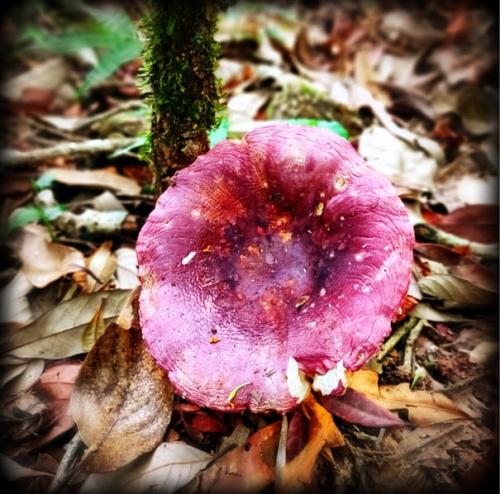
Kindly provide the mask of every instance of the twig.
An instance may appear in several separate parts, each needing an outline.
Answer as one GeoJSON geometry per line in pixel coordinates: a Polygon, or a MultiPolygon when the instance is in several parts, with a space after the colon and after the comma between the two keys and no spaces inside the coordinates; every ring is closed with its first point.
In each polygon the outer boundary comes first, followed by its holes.
{"type": "Polygon", "coordinates": [[[376,356],[376,361],[381,362],[384,358],[395,346],[412,328],[414,328],[417,323],[417,318],[410,318],[407,322],[400,326],[390,337],[384,344],[376,356]]]}
{"type": "Polygon", "coordinates": [[[285,413],[282,418],[282,423],[280,435],[276,457],[275,474],[276,479],[275,484],[275,493],[281,492],[282,488],[283,478],[284,471],[286,463],[286,443],[288,431],[288,421],[285,413]]]}
{"type": "Polygon", "coordinates": [[[76,433],[68,444],[64,455],[58,467],[55,475],[50,485],[48,492],[50,494],[54,494],[62,492],[65,486],[74,472],[77,465],[84,450],[85,446],[80,437],[78,430],[76,433]]]}
{"type": "Polygon", "coordinates": [[[404,359],[403,363],[400,367],[400,370],[405,374],[412,376],[414,368],[414,353],[413,351],[415,343],[419,336],[427,320],[421,319],[411,330],[406,341],[404,355],[404,359]]]}
{"type": "Polygon", "coordinates": [[[123,102],[108,110],[98,114],[90,116],[84,119],[76,125],[73,130],[80,130],[91,125],[95,123],[106,119],[114,115],[122,112],[131,110],[135,108],[147,108],[144,102],[140,100],[132,100],[123,102]]]}
{"type": "Polygon", "coordinates": [[[491,243],[489,244],[470,241],[456,235],[444,231],[428,224],[421,223],[414,225],[416,235],[428,241],[450,247],[460,247],[467,248],[471,253],[479,256],[485,259],[498,259],[499,255],[499,245],[491,243]]]}
{"type": "Polygon", "coordinates": [[[1,152],[0,157],[0,162],[5,166],[9,166],[28,163],[34,163],[41,160],[49,159],[61,156],[70,156],[82,154],[93,154],[107,152],[111,152],[123,147],[127,147],[139,141],[137,137],[127,137],[125,138],[101,139],[93,139],[82,142],[69,142],[60,144],[50,147],[28,151],[22,151],[11,149],[6,149],[1,152]]]}

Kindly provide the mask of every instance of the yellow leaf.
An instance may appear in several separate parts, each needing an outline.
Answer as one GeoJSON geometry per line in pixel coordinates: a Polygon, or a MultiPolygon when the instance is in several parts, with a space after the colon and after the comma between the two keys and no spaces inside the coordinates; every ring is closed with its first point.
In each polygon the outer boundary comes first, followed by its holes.
{"type": "Polygon", "coordinates": [[[325,446],[334,447],[344,446],[345,442],[342,434],[335,424],[331,414],[317,402],[313,396],[309,395],[302,403],[302,408],[304,413],[309,419],[309,440],[307,444],[303,449],[292,461],[285,465],[282,477],[282,483],[279,489],[282,492],[290,492],[302,490],[304,486],[310,484],[314,468],[317,458],[325,446]]]}
{"type": "Polygon", "coordinates": [[[106,329],[106,325],[104,321],[103,312],[103,306],[105,302],[105,299],[102,299],[100,304],[91,320],[86,327],[83,332],[82,336],[83,350],[88,353],[93,347],[97,340],[104,334],[106,329]]]}
{"type": "Polygon", "coordinates": [[[351,388],[364,394],[372,400],[390,410],[401,409],[407,409],[409,420],[419,426],[427,426],[446,421],[470,418],[467,414],[453,403],[448,397],[441,393],[418,390],[414,391],[410,389],[409,383],[403,383],[396,385],[378,385],[378,374],[371,370],[362,369],[348,376],[348,383],[351,388]]]}

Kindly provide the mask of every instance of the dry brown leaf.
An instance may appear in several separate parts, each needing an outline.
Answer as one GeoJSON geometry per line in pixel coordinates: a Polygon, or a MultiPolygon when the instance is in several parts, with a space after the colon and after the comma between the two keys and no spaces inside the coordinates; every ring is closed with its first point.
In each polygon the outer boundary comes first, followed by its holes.
{"type": "Polygon", "coordinates": [[[250,436],[245,444],[231,451],[222,457],[209,468],[201,473],[180,492],[184,494],[191,493],[211,493],[228,492],[251,493],[259,492],[271,484],[275,478],[275,461],[280,432],[281,420],[262,428],[250,436]]]}
{"type": "Polygon", "coordinates": [[[46,228],[40,225],[32,224],[23,227],[18,254],[22,264],[21,270],[27,279],[37,288],[42,288],[59,278],[67,274],[80,270],[84,265],[84,257],[82,253],[76,249],[62,244],[52,242],[46,228]]]}
{"type": "Polygon", "coordinates": [[[110,189],[118,193],[128,195],[138,195],[141,189],[139,185],[134,181],[128,178],[109,171],[101,170],[84,170],[64,169],[51,169],[46,172],[56,181],[68,185],[74,186],[97,187],[103,189],[110,189]]]}
{"type": "Polygon", "coordinates": [[[390,410],[404,409],[408,411],[409,420],[419,426],[426,426],[446,421],[470,418],[467,414],[455,405],[451,399],[440,393],[425,391],[412,391],[408,382],[397,385],[378,386],[378,374],[371,370],[362,369],[349,375],[348,380],[351,388],[366,395],[367,397],[390,410]]]}
{"type": "Polygon", "coordinates": [[[314,397],[311,395],[305,399],[301,405],[304,413],[309,419],[309,440],[302,451],[290,462],[285,465],[282,476],[282,482],[279,488],[279,492],[294,492],[303,490],[303,488],[311,483],[312,476],[317,458],[325,446],[334,447],[344,446],[345,442],[342,434],[335,424],[331,414],[316,401],[314,397]]]}
{"type": "Polygon", "coordinates": [[[70,404],[70,412],[78,426],[81,438],[90,450],[84,468],[91,472],[106,472],[120,468],[144,453],[150,451],[160,443],[171,418],[174,394],[165,374],[156,364],[145,347],[140,330],[124,330],[112,324],[87,356],[77,380],[70,404]]]}
{"type": "Polygon", "coordinates": [[[87,260],[87,267],[89,270],[95,277],[88,275],[86,277],[86,292],[93,292],[98,290],[110,280],[116,270],[117,262],[115,255],[111,252],[112,242],[108,241],[102,244],[87,260]]]}
{"type": "Polygon", "coordinates": [[[59,359],[83,353],[83,333],[95,314],[103,299],[105,299],[103,311],[104,322],[108,324],[115,321],[130,293],[128,290],[114,290],[78,296],[57,305],[27,326],[19,330],[3,336],[0,340],[0,351],[8,353],[8,357],[59,359]]]}
{"type": "Polygon", "coordinates": [[[97,309],[93,317],[86,327],[83,332],[82,338],[83,342],[83,349],[86,353],[90,351],[93,347],[97,341],[105,332],[106,326],[103,315],[103,310],[104,300],[102,300],[100,305],[97,309]]]}

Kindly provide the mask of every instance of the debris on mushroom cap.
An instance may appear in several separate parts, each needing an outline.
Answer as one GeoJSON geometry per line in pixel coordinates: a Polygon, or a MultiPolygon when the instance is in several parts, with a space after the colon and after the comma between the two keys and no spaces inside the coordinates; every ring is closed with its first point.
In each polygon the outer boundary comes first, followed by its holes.
{"type": "Polygon", "coordinates": [[[357,370],[374,354],[390,330],[390,320],[401,303],[409,287],[414,235],[409,216],[389,181],[365,163],[348,141],[324,129],[277,124],[253,130],[240,141],[224,141],[175,176],[175,183],[160,198],[138,237],[137,252],[142,286],[140,312],[143,334],[149,350],[182,396],[199,405],[227,411],[288,411],[304,398],[312,384],[318,391],[338,393],[344,390],[343,370],[357,370]]]}

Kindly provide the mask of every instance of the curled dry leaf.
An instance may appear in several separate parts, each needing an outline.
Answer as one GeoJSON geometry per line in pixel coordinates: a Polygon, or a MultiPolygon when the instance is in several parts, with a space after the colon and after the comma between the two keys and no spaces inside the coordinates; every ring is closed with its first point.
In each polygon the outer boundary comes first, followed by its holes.
{"type": "Polygon", "coordinates": [[[103,494],[120,492],[137,494],[172,493],[192,480],[197,473],[206,466],[212,458],[210,454],[179,441],[160,444],[152,454],[140,458],[118,471],[105,474],[91,474],[82,486],[81,494],[103,494]]]}
{"type": "Polygon", "coordinates": [[[80,270],[84,264],[84,258],[82,253],[76,249],[59,243],[52,242],[46,228],[40,225],[32,224],[24,227],[22,231],[18,254],[22,264],[21,270],[28,280],[37,288],[42,288],[59,278],[67,274],[80,270]]]}
{"type": "Polygon", "coordinates": [[[45,364],[43,359],[34,359],[29,361],[22,367],[22,371],[6,384],[5,388],[3,390],[3,394],[6,396],[12,396],[17,395],[31,388],[39,379],[44,369],[45,364]]]}
{"type": "Polygon", "coordinates": [[[140,331],[134,329],[124,330],[112,324],[87,356],[77,380],[70,404],[70,412],[78,426],[81,438],[90,450],[85,463],[85,470],[92,472],[105,472],[115,470],[134,460],[140,455],[153,449],[160,443],[171,418],[173,403],[173,389],[168,381],[165,373],[157,366],[145,347],[140,331]]]}
{"type": "Polygon", "coordinates": [[[126,247],[121,247],[114,252],[117,260],[116,276],[117,280],[117,287],[121,289],[133,289],[139,286],[137,259],[136,253],[134,249],[126,247]]]}
{"type": "Polygon", "coordinates": [[[131,291],[125,290],[116,290],[79,296],[59,304],[25,327],[0,339],[0,351],[11,356],[26,358],[35,358],[58,359],[84,353],[83,335],[89,323],[95,315],[103,300],[105,300],[102,316],[106,324],[113,322],[119,314],[131,291]]]}
{"type": "Polygon", "coordinates": [[[0,312],[0,322],[4,322],[26,324],[30,322],[33,317],[27,295],[31,291],[33,287],[32,283],[28,280],[25,274],[20,270],[8,284],[4,286],[0,293],[0,304],[2,308],[0,312]]]}
{"type": "Polygon", "coordinates": [[[343,446],[345,442],[342,434],[335,424],[330,413],[317,402],[311,394],[302,402],[301,406],[304,413],[309,419],[309,438],[307,443],[300,453],[291,461],[285,465],[281,477],[281,483],[278,487],[280,492],[299,492],[303,490],[304,486],[311,483],[312,476],[317,458],[325,446],[333,448],[343,446]]]}
{"type": "Polygon", "coordinates": [[[378,374],[374,371],[362,369],[350,375],[348,379],[350,387],[366,396],[371,400],[390,410],[407,410],[410,421],[419,426],[426,426],[446,421],[470,418],[469,416],[454,404],[452,400],[440,393],[425,391],[412,391],[408,383],[402,383],[398,385],[386,385],[378,387],[378,374]]]}
{"type": "Polygon", "coordinates": [[[87,267],[95,277],[88,275],[86,277],[86,291],[91,292],[98,290],[110,280],[114,273],[117,265],[117,261],[115,256],[111,251],[112,241],[107,241],[100,246],[90,257],[87,262],[87,267]]]}
{"type": "Polygon", "coordinates": [[[138,195],[141,189],[139,185],[134,181],[128,178],[106,170],[85,170],[57,169],[49,169],[45,174],[49,175],[56,181],[67,185],[74,186],[96,187],[103,189],[109,189],[121,194],[130,195],[138,195]]]}
{"type": "Polygon", "coordinates": [[[275,461],[279,438],[281,422],[276,422],[259,430],[250,436],[245,444],[225,454],[209,468],[202,472],[181,491],[183,494],[194,493],[205,493],[237,492],[252,493],[259,492],[271,484],[275,478],[275,461]]]}

